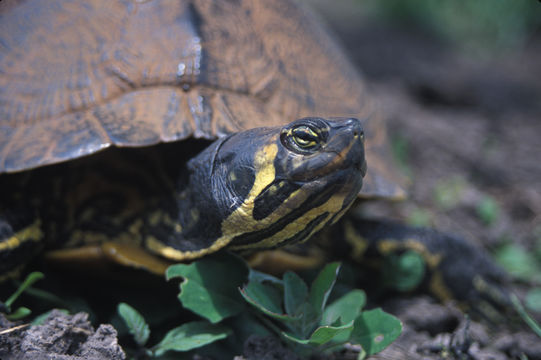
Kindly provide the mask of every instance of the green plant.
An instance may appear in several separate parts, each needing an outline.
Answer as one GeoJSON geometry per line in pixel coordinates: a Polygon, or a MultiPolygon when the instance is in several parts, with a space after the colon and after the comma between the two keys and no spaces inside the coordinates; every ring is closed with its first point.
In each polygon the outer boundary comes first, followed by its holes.
{"type": "MultiPolygon", "coordinates": [[[[495,254],[496,260],[510,273],[517,278],[530,283],[541,284],[541,257],[538,251],[531,252],[520,246],[512,243],[507,243],[500,247],[495,254]]],[[[526,311],[524,307],[517,297],[513,294],[511,297],[513,306],[524,321],[537,335],[541,337],[541,327],[535,321],[526,311]]],[[[541,287],[532,287],[525,296],[525,305],[528,310],[535,312],[541,312],[541,287]]]]}
{"type": "Polygon", "coordinates": [[[181,264],[170,266],[166,273],[167,279],[181,278],[179,299],[183,307],[206,319],[186,323],[168,332],[160,342],[152,347],[145,348],[151,332],[142,315],[126,304],[119,304],[118,311],[138,345],[148,356],[160,356],[169,350],[186,351],[211,344],[232,334],[232,327],[239,327],[240,331],[235,330],[235,341],[247,340],[239,334],[275,332],[283,341],[300,354],[306,355],[317,352],[338,350],[346,343],[362,345],[362,354],[369,355],[380,351],[388,345],[400,334],[402,326],[399,320],[379,309],[362,311],[365,304],[365,293],[357,289],[351,290],[330,304],[327,304],[340,267],[338,263],[327,264],[308,288],[303,278],[289,271],[281,279],[249,269],[243,260],[231,254],[224,253],[211,256],[187,265],[181,264]]]}
{"type": "Polygon", "coordinates": [[[495,259],[512,275],[522,280],[541,283],[541,257],[537,257],[535,253],[527,250],[521,246],[511,243],[506,243],[498,248],[495,253],[495,259]]]}
{"type": "Polygon", "coordinates": [[[166,275],[167,281],[176,278],[183,278],[180,288],[179,300],[185,308],[190,310],[213,323],[218,323],[224,319],[241,313],[246,308],[237,288],[247,281],[249,272],[247,264],[239,257],[229,254],[220,254],[215,256],[211,256],[188,264],[179,264],[171,266],[167,269],[166,275]]]}
{"type": "Polygon", "coordinates": [[[391,140],[391,147],[393,158],[395,162],[399,168],[404,174],[410,178],[414,175],[410,165],[410,145],[405,137],[398,134],[394,134],[391,140]]]}
{"type": "Polygon", "coordinates": [[[500,208],[498,204],[494,198],[490,196],[486,195],[479,202],[476,207],[476,211],[478,216],[483,222],[486,225],[491,225],[495,223],[498,219],[500,212],[500,208]]]}
{"type": "Polygon", "coordinates": [[[158,344],[150,348],[145,348],[150,335],[150,328],[141,314],[129,305],[124,303],[120,303],[117,310],[119,314],[124,321],[138,346],[140,346],[148,356],[157,357],[161,356],[166,352],[171,350],[184,352],[201,347],[226,337],[230,334],[230,330],[220,325],[215,325],[205,321],[196,321],[186,323],[169,331],[158,344]]]}
{"type": "Polygon", "coordinates": [[[467,188],[467,181],[461,176],[455,176],[448,179],[440,180],[436,185],[434,189],[434,198],[435,202],[439,209],[444,210],[450,210],[454,208],[459,205],[462,199],[467,188]]]}
{"type": "Polygon", "coordinates": [[[514,308],[523,320],[532,330],[537,336],[541,338],[541,326],[527,313],[522,304],[516,295],[512,294],[511,297],[511,301],[514,308]]]}
{"type": "Polygon", "coordinates": [[[433,223],[432,216],[431,212],[429,210],[418,207],[414,207],[410,212],[408,212],[406,221],[410,225],[416,227],[429,227],[433,223]]]}
{"type": "Polygon", "coordinates": [[[25,279],[18,287],[16,291],[3,303],[3,308],[7,315],[6,317],[10,320],[18,320],[23,318],[31,314],[32,312],[29,308],[25,307],[18,307],[16,310],[12,311],[12,306],[15,301],[23,292],[29,288],[36,282],[44,277],[43,273],[39,272],[31,272],[25,279]]]}
{"type": "Polygon", "coordinates": [[[281,282],[276,281],[272,282],[253,280],[243,287],[241,292],[245,299],[257,309],[268,317],[265,321],[299,353],[307,355],[311,353],[337,349],[345,343],[360,344],[367,356],[381,351],[393,341],[400,334],[402,326],[399,320],[379,309],[361,312],[365,302],[365,294],[359,289],[352,290],[331,304],[327,306],[328,299],[336,280],[340,267],[340,263],[332,263],[325,266],[309,287],[299,276],[291,272],[286,273],[281,282]]]}
{"type": "Polygon", "coordinates": [[[527,294],[525,298],[525,304],[527,308],[531,310],[536,312],[541,313],[541,290],[540,286],[535,288],[531,289],[527,294]]]}

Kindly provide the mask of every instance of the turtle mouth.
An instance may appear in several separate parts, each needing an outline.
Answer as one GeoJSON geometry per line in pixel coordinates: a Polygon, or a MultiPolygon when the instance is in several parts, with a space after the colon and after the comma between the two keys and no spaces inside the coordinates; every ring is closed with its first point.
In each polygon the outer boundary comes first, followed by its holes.
{"type": "Polygon", "coordinates": [[[360,137],[355,134],[348,145],[339,150],[340,147],[334,148],[334,146],[325,150],[327,152],[335,155],[337,160],[333,166],[328,166],[327,173],[335,172],[338,169],[351,168],[351,169],[359,172],[364,179],[367,172],[367,164],[364,152],[364,142],[360,137]]]}

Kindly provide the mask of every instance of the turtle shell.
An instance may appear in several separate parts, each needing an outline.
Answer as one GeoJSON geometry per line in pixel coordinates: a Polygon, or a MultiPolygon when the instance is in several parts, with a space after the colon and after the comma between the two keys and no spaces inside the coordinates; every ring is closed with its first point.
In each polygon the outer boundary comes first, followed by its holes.
{"type": "Polygon", "coordinates": [[[362,193],[368,196],[394,196],[400,193],[396,174],[389,160],[387,139],[383,122],[367,94],[362,79],[326,30],[303,8],[287,0],[259,1],[161,0],[147,1],[125,0],[48,0],[46,5],[40,0],[2,2],[0,11],[0,172],[15,172],[78,158],[111,147],[138,147],[181,140],[190,137],[213,139],[229,133],[254,127],[280,125],[305,116],[354,116],[364,121],[369,170],[362,193]]]}

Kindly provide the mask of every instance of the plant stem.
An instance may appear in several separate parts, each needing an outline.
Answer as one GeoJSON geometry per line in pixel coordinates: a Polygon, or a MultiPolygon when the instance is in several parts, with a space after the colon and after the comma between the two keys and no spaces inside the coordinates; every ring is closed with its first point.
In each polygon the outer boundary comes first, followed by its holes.
{"type": "Polygon", "coordinates": [[[511,301],[513,305],[513,306],[517,312],[523,320],[532,330],[535,334],[541,338],[541,326],[527,313],[522,304],[518,298],[515,294],[511,294],[511,301]]]}
{"type": "Polygon", "coordinates": [[[6,307],[10,308],[13,303],[25,290],[26,289],[32,285],[37,281],[43,278],[44,276],[42,273],[38,272],[31,272],[19,286],[17,289],[4,303],[6,307]]]}

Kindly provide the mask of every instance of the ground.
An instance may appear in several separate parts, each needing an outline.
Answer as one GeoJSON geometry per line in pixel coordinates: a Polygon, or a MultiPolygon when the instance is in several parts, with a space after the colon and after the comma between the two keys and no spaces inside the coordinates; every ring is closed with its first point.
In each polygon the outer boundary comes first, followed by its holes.
{"type": "Polygon", "coordinates": [[[0,359],[5,360],[96,360],[100,359],[121,360],[127,358],[116,340],[117,332],[111,325],[101,325],[95,330],[90,323],[86,313],[80,313],[73,315],[67,315],[55,310],[47,318],[42,325],[27,327],[19,327],[15,324],[8,321],[0,313],[0,329],[8,329],[9,333],[3,333],[0,337],[0,359]]]}

